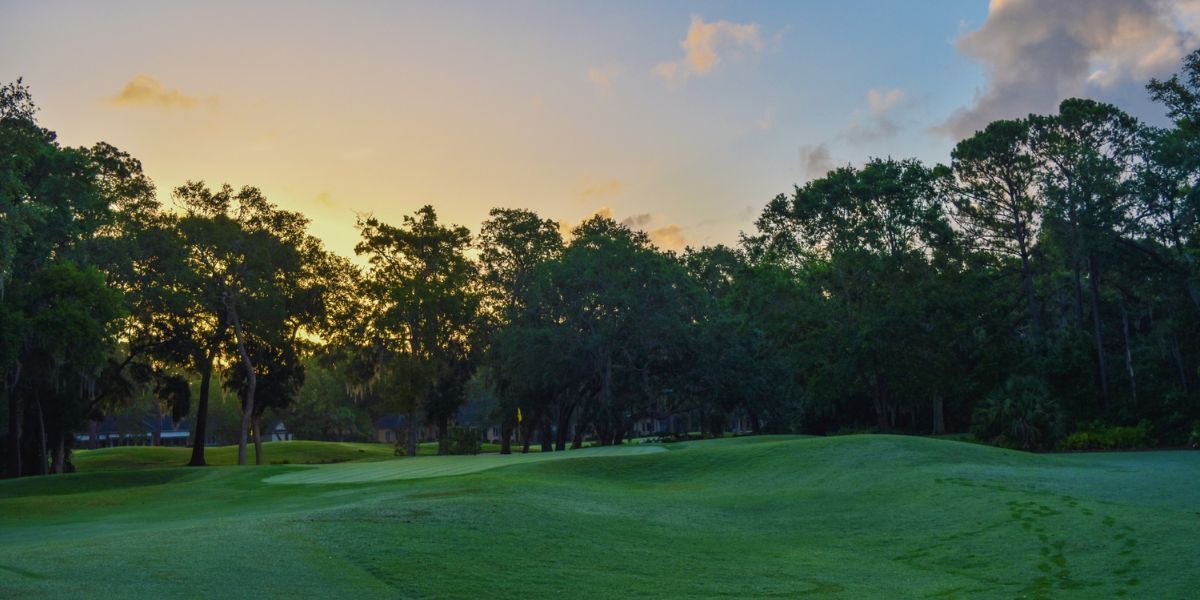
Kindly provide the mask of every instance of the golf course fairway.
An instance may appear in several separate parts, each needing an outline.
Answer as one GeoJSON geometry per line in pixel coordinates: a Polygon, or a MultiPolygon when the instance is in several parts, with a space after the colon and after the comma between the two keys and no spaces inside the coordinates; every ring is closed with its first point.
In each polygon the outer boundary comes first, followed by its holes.
{"type": "Polygon", "coordinates": [[[700,595],[855,598],[1194,598],[1200,587],[1200,451],[1036,455],[965,443],[913,437],[855,436],[814,438],[761,436],[662,445],[590,449],[540,457],[501,456],[388,458],[366,451],[368,461],[312,466],[134,468],[0,481],[0,598],[59,596],[266,597],[688,597],[700,595]]]}

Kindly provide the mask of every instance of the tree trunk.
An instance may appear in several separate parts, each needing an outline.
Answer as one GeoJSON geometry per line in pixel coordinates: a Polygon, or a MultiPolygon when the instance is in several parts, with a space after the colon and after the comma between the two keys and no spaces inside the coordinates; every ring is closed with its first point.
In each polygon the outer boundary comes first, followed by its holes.
{"type": "Polygon", "coordinates": [[[7,392],[8,415],[7,438],[7,454],[6,477],[13,478],[21,476],[21,456],[20,451],[21,447],[20,440],[21,436],[19,402],[14,386],[10,386],[7,392]]]}
{"type": "Polygon", "coordinates": [[[520,433],[520,439],[522,447],[522,454],[528,454],[531,444],[532,432],[532,428],[529,424],[531,420],[524,420],[524,422],[518,426],[520,433]]]}
{"type": "Polygon", "coordinates": [[[254,443],[255,445],[255,465],[263,465],[263,444],[261,438],[261,431],[260,427],[261,421],[261,415],[253,417],[252,423],[254,443]]]}
{"type": "Polygon", "coordinates": [[[248,353],[239,316],[232,301],[227,298],[226,300],[230,319],[234,326],[237,347],[247,376],[247,386],[243,403],[241,425],[239,429],[238,465],[246,465],[247,439],[255,406],[254,406],[257,378],[254,365],[248,353]]]}
{"type": "Polygon", "coordinates": [[[44,414],[40,398],[36,404],[40,439],[38,449],[38,465],[37,467],[39,475],[46,475],[48,459],[46,454],[47,448],[47,439],[44,420],[44,414]]]}
{"type": "Polygon", "coordinates": [[[161,401],[155,401],[156,411],[156,420],[153,427],[152,446],[161,446],[162,424],[163,413],[161,401]]]}
{"type": "Polygon", "coordinates": [[[710,414],[707,418],[707,435],[711,438],[722,438],[724,431],[725,419],[724,415],[718,414],[710,414]]]}
{"type": "Polygon", "coordinates": [[[541,429],[540,442],[542,452],[549,452],[553,451],[553,446],[551,428],[551,418],[547,413],[541,420],[541,429]]]}
{"type": "Polygon", "coordinates": [[[510,425],[504,424],[501,429],[501,445],[500,454],[504,455],[511,454],[512,450],[512,441],[513,427],[510,425]]]}
{"type": "Polygon", "coordinates": [[[1098,378],[1103,403],[1106,409],[1109,405],[1109,395],[1106,358],[1104,353],[1100,314],[1099,313],[1099,293],[1096,272],[1092,260],[1089,256],[1086,263],[1088,270],[1089,284],[1092,313],[1094,343],[1096,351],[1098,378]]]}
{"type": "Polygon", "coordinates": [[[188,466],[206,466],[205,455],[206,430],[211,378],[213,366],[214,353],[210,349],[205,356],[205,361],[201,368],[201,375],[200,396],[193,428],[192,427],[193,445],[192,454],[188,466]]]}
{"type": "Polygon", "coordinates": [[[571,449],[578,449],[582,448],[583,437],[584,437],[586,431],[586,427],[583,421],[583,411],[581,406],[579,412],[571,445],[571,449]]]}
{"type": "Polygon", "coordinates": [[[58,436],[58,440],[53,461],[54,463],[54,474],[64,474],[65,450],[65,431],[58,436]]]}
{"type": "Polygon", "coordinates": [[[98,449],[98,434],[99,422],[93,419],[89,419],[89,449],[98,449]]]}
{"type": "Polygon", "coordinates": [[[1131,389],[1131,396],[1134,407],[1137,407],[1137,386],[1133,361],[1132,356],[1131,344],[1129,330],[1129,323],[1128,314],[1123,304],[1121,308],[1123,334],[1125,349],[1125,358],[1126,366],[1130,381],[1131,389]]]}
{"type": "Polygon", "coordinates": [[[1172,354],[1175,360],[1180,379],[1182,389],[1185,395],[1189,394],[1189,383],[1187,375],[1187,370],[1185,366],[1177,337],[1173,335],[1171,341],[1171,348],[1172,354]]]}
{"type": "Polygon", "coordinates": [[[1040,347],[1040,343],[1043,333],[1043,329],[1040,312],[1037,301],[1033,273],[1029,263],[1029,259],[1026,252],[1022,251],[1021,255],[1022,267],[1022,283],[1027,301],[1027,307],[1030,317],[1030,321],[1033,328],[1034,337],[1040,347]]]}
{"type": "Polygon", "coordinates": [[[943,399],[940,394],[935,394],[933,401],[933,424],[932,435],[940,435],[945,433],[944,414],[944,406],[943,399]]]}
{"type": "Polygon", "coordinates": [[[410,409],[408,415],[408,434],[406,442],[406,451],[408,456],[413,457],[417,455],[417,441],[418,436],[417,419],[417,410],[415,404],[410,409]]]}
{"type": "Polygon", "coordinates": [[[437,455],[448,455],[450,452],[450,443],[448,431],[449,423],[449,416],[441,416],[437,418],[438,444],[437,455]]]}
{"type": "Polygon", "coordinates": [[[883,377],[879,372],[878,368],[875,368],[872,377],[872,391],[874,408],[877,418],[877,426],[880,433],[886,433],[890,431],[892,427],[892,421],[889,417],[889,401],[886,382],[883,377]]]}
{"type": "Polygon", "coordinates": [[[570,421],[574,412],[574,406],[573,403],[565,408],[560,407],[560,409],[555,440],[555,451],[564,451],[566,448],[567,439],[569,431],[570,421]]]}
{"type": "Polygon", "coordinates": [[[1079,327],[1084,327],[1084,321],[1085,323],[1083,308],[1081,276],[1081,269],[1076,265],[1073,270],[1074,271],[1075,303],[1076,313],[1079,327]]]}

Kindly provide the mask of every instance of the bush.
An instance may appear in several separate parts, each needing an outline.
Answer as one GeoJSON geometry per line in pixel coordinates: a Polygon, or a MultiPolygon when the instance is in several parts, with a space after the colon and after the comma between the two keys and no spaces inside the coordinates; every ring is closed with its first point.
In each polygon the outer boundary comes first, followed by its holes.
{"type": "Polygon", "coordinates": [[[685,432],[676,432],[672,433],[667,433],[660,436],[660,443],[672,443],[692,440],[693,439],[699,439],[699,436],[693,436],[689,433],[685,432]]]}
{"type": "Polygon", "coordinates": [[[1200,448],[1200,421],[1195,421],[1192,426],[1192,430],[1189,437],[1189,446],[1193,448],[1200,448]]]}
{"type": "Polygon", "coordinates": [[[407,430],[401,430],[396,432],[396,439],[393,446],[395,456],[406,456],[407,452],[407,430]]]}
{"type": "Polygon", "coordinates": [[[1059,445],[1060,450],[1108,450],[1152,447],[1156,445],[1156,440],[1151,436],[1152,427],[1149,421],[1144,420],[1136,426],[1109,426],[1099,423],[1091,424],[1067,436],[1059,445]]]}
{"type": "Polygon", "coordinates": [[[855,425],[844,425],[838,429],[829,433],[830,436],[857,435],[874,434],[879,432],[876,427],[855,425]]]}
{"type": "Polygon", "coordinates": [[[1027,376],[1012,376],[1000,387],[978,404],[972,416],[971,433],[978,439],[1001,446],[1030,450],[1052,448],[1063,432],[1063,420],[1060,406],[1051,396],[1046,385],[1041,379],[1027,376]]]}
{"type": "Polygon", "coordinates": [[[482,445],[480,433],[478,429],[467,427],[451,427],[448,432],[449,444],[449,453],[455,455],[475,455],[480,453],[482,445]]]}

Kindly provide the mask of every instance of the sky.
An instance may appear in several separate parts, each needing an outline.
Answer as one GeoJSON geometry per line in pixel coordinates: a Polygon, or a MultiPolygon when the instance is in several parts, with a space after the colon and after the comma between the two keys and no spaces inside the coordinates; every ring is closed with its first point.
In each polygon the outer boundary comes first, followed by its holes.
{"type": "Polygon", "coordinates": [[[568,225],[600,212],[644,231],[664,249],[736,242],[771,198],[834,167],[892,155],[945,163],[956,141],[996,119],[1051,112],[1064,97],[1087,96],[1116,103],[1152,123],[1164,118],[1142,89],[1149,78],[1169,76],[1200,42],[1200,0],[844,0],[839,2],[515,1],[367,2],[0,2],[0,83],[24,77],[41,109],[39,120],[70,146],[107,141],[140,159],[163,199],[187,180],[257,186],[275,203],[310,216],[312,231],[339,253],[353,254],[356,215],[373,214],[388,223],[431,203],[442,219],[476,230],[492,207],[524,207],[568,225]]]}

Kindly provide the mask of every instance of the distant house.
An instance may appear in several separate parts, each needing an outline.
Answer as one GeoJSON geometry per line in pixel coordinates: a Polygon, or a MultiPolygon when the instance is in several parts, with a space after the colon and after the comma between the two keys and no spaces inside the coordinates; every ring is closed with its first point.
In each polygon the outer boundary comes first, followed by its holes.
{"type": "Polygon", "coordinates": [[[630,436],[637,437],[657,436],[672,433],[684,433],[690,430],[692,420],[688,414],[669,414],[669,415],[645,417],[634,423],[630,436]]]}
{"type": "Polygon", "coordinates": [[[174,424],[169,416],[150,415],[135,420],[121,419],[110,416],[99,422],[91,421],[88,432],[76,435],[77,446],[94,448],[133,445],[187,446],[190,440],[190,421],[186,418],[174,424]]]}
{"type": "MultiPolygon", "coordinates": [[[[393,444],[402,439],[408,430],[407,415],[391,414],[374,419],[374,437],[376,442],[393,444]]],[[[427,425],[418,427],[418,441],[427,441],[437,439],[437,432],[435,427],[427,425]]]]}
{"type": "MultiPolygon", "coordinates": [[[[97,448],[134,445],[186,446],[191,444],[190,420],[186,418],[174,424],[169,416],[150,415],[140,418],[121,418],[110,416],[99,422],[91,422],[87,433],[76,434],[76,446],[82,448],[97,448]]],[[[284,422],[276,420],[262,428],[261,432],[264,441],[284,441],[294,439],[294,435],[289,432],[284,422]]],[[[213,433],[208,436],[207,445],[218,444],[222,441],[213,433]]]]}
{"type": "Polygon", "coordinates": [[[283,421],[277,421],[259,430],[264,440],[268,442],[273,441],[286,441],[294,439],[293,435],[287,429],[283,421]]]}
{"type": "MultiPolygon", "coordinates": [[[[643,437],[664,435],[668,434],[694,432],[699,430],[701,426],[700,418],[694,418],[690,412],[683,412],[644,417],[633,424],[631,437],[643,437]]],[[[725,426],[726,431],[736,434],[742,434],[754,432],[749,415],[739,414],[727,419],[725,426]]]]}

